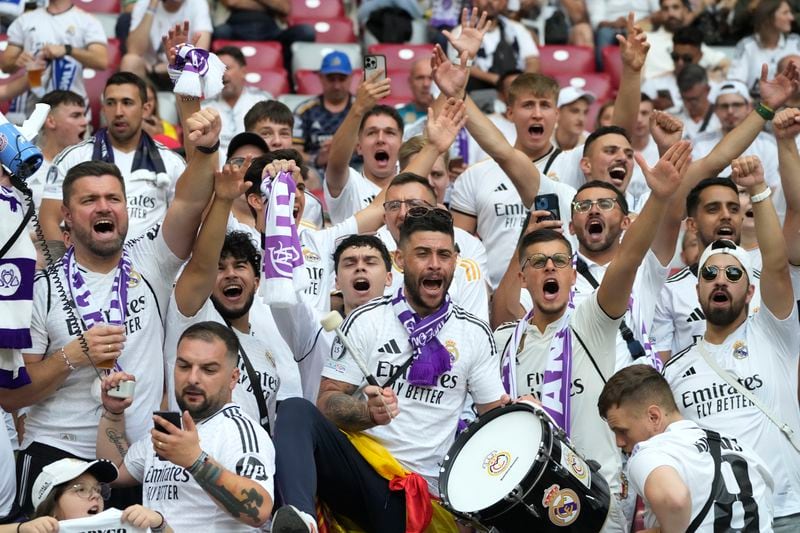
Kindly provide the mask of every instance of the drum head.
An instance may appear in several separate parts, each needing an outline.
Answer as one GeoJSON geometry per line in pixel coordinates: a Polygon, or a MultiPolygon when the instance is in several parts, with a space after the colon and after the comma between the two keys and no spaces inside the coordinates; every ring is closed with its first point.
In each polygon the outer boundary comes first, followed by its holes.
{"type": "Polygon", "coordinates": [[[445,489],[450,506],[456,511],[467,513],[476,512],[489,507],[507,496],[527,475],[536,461],[542,441],[542,420],[530,410],[515,410],[494,418],[475,431],[453,459],[445,489]]]}

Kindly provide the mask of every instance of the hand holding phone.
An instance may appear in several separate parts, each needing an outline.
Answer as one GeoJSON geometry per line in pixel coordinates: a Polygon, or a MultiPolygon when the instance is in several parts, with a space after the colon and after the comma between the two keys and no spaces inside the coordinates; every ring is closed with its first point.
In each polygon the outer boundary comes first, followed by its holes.
{"type": "Polygon", "coordinates": [[[549,194],[537,195],[534,200],[533,210],[550,212],[546,215],[537,217],[536,222],[540,222],[546,220],[561,220],[558,195],[551,193],[549,194]]]}
{"type": "Polygon", "coordinates": [[[369,79],[377,70],[382,70],[382,73],[373,81],[378,82],[382,81],[387,78],[386,57],[383,55],[364,55],[363,62],[364,80],[369,79]]]}

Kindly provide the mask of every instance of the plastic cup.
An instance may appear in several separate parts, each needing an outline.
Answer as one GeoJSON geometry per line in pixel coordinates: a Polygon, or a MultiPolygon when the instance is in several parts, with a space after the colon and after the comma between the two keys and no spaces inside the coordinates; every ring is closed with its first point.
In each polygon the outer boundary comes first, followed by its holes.
{"type": "Polygon", "coordinates": [[[42,75],[44,71],[44,67],[35,64],[27,69],[27,74],[28,82],[31,88],[37,88],[42,87],[42,75]]]}

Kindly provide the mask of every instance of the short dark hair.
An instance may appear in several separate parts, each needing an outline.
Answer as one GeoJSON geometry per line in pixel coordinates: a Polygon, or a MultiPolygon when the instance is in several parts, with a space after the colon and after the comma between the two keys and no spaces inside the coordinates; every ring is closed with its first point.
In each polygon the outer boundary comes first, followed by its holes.
{"type": "Polygon", "coordinates": [[[306,181],[308,169],[304,163],[302,155],[296,149],[279,149],[257,157],[253,158],[250,166],[246,172],[244,180],[251,184],[245,195],[256,194],[261,194],[262,174],[266,165],[276,160],[293,160],[301,170],[301,174],[306,181]]]}
{"type": "MultiPolygon", "coordinates": [[[[625,215],[629,214],[629,208],[625,196],[617,187],[610,183],[598,180],[592,180],[580,186],[576,192],[573,202],[577,199],[577,197],[583,190],[595,188],[602,188],[611,191],[615,194],[618,204],[625,215]]],[[[574,213],[574,206],[570,203],[571,212],[574,213]]]]}
{"type": "Polygon", "coordinates": [[[115,177],[120,183],[124,196],[125,194],[125,181],[119,169],[115,164],[102,161],[88,161],[77,164],[69,169],[64,179],[62,186],[62,201],[64,205],[68,205],[74,183],[81,178],[89,176],[97,176],[110,175],[115,177]]]}
{"type": "Polygon", "coordinates": [[[516,69],[513,69],[502,72],[499,76],[495,87],[498,92],[501,93],[505,82],[509,77],[519,75],[523,73],[523,71],[516,69]]]}
{"type": "Polygon", "coordinates": [[[703,179],[693,188],[689,192],[686,199],[686,209],[687,215],[691,217],[695,216],[699,204],[702,191],[711,186],[721,186],[730,188],[738,196],[738,189],[733,181],[728,177],[713,177],[703,179]]]}
{"type": "Polygon", "coordinates": [[[229,45],[218,48],[215,52],[217,56],[227,55],[233,58],[239,65],[243,67],[247,65],[246,59],[240,48],[236,46],[229,45]]]}
{"type": "Polygon", "coordinates": [[[680,92],[685,92],[698,85],[708,85],[708,77],[706,69],[697,64],[689,64],[684,67],[676,77],[676,82],[680,92]]]}
{"type": "Polygon", "coordinates": [[[85,101],[82,96],[72,91],[66,90],[54,90],[47,93],[42,97],[41,102],[50,106],[50,110],[51,112],[57,107],[61,105],[76,105],[81,107],[85,107],[85,101]]]}
{"type": "Polygon", "coordinates": [[[688,45],[700,48],[703,43],[703,35],[700,30],[692,26],[685,26],[674,31],[672,39],[673,45],[688,45]]]}
{"type": "Polygon", "coordinates": [[[598,128],[588,136],[585,142],[582,155],[586,156],[589,151],[592,144],[599,138],[606,135],[613,134],[622,135],[630,144],[630,137],[627,131],[622,127],[614,125],[606,126],[598,128]]]}
{"type": "Polygon", "coordinates": [[[341,241],[337,246],[333,254],[334,266],[334,272],[338,272],[339,261],[343,252],[349,248],[364,247],[369,247],[378,251],[385,265],[388,273],[392,271],[391,258],[388,250],[380,238],[374,235],[351,234],[341,241]]]}
{"type": "Polygon", "coordinates": [[[130,84],[136,86],[140,95],[142,105],[148,101],[147,92],[147,86],[144,80],[137,75],[131,72],[120,71],[111,75],[106,82],[103,93],[103,98],[105,98],[105,89],[113,85],[123,85],[130,84]]]}
{"type": "Polygon", "coordinates": [[[245,131],[252,132],[259,122],[266,119],[278,124],[286,125],[293,129],[294,121],[294,116],[290,109],[284,104],[276,100],[262,100],[253,105],[245,115],[244,120],[245,131]]]}
{"type": "Polygon", "coordinates": [[[527,257],[526,250],[531,246],[539,243],[555,241],[561,241],[567,248],[571,256],[572,252],[572,246],[570,242],[563,234],[552,229],[538,229],[524,235],[521,240],[519,246],[518,258],[521,264],[524,262],[527,257]]]}
{"type": "Polygon", "coordinates": [[[376,116],[381,116],[383,115],[388,116],[394,120],[400,133],[402,134],[404,130],[404,122],[398,111],[394,107],[382,104],[374,106],[364,114],[360,123],[358,132],[361,133],[367,120],[371,117],[376,116]]]}
{"type": "Polygon", "coordinates": [[[453,222],[451,218],[440,215],[439,212],[444,210],[436,208],[421,216],[407,216],[399,229],[399,234],[398,245],[403,246],[410,236],[417,232],[424,231],[429,231],[443,233],[449,235],[455,245],[453,222]]]}
{"type": "Polygon", "coordinates": [[[435,204],[436,194],[433,188],[425,177],[419,175],[411,172],[402,172],[393,178],[387,188],[387,192],[391,188],[408,184],[417,184],[425,188],[431,195],[434,199],[435,204]]]}
{"type": "Polygon", "coordinates": [[[609,410],[615,407],[621,407],[626,404],[649,405],[656,404],[663,408],[670,413],[678,411],[671,388],[665,378],[651,366],[643,364],[634,364],[617,372],[606,382],[600,395],[597,403],[600,416],[605,419],[609,410]]]}
{"type": "Polygon", "coordinates": [[[261,255],[252,239],[248,233],[241,231],[231,231],[226,236],[220,254],[220,260],[231,257],[237,260],[245,260],[250,264],[253,270],[257,277],[261,267],[261,255]]]}
{"type": "Polygon", "coordinates": [[[177,344],[178,346],[184,339],[201,340],[208,343],[212,343],[218,340],[222,341],[225,346],[226,352],[226,359],[235,367],[238,362],[240,346],[237,336],[229,327],[214,321],[203,321],[189,326],[181,335],[177,344]]]}

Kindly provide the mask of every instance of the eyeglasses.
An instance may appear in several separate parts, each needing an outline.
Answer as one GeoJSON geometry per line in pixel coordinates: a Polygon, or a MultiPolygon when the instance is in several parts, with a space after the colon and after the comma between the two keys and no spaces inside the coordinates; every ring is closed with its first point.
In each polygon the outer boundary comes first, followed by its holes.
{"type": "Polygon", "coordinates": [[[678,54],[673,52],[671,55],[673,62],[681,61],[685,63],[694,63],[694,57],[690,54],[678,54]]]}
{"type": "Polygon", "coordinates": [[[91,499],[95,495],[100,496],[103,500],[107,500],[110,496],[111,490],[109,484],[102,483],[95,485],[85,485],[80,483],[71,486],[68,490],[75,493],[81,498],[87,500],[91,499]]]}
{"type": "Polygon", "coordinates": [[[573,201],[572,206],[574,210],[579,213],[583,213],[587,212],[596,204],[601,211],[607,211],[612,210],[617,200],[616,198],[601,198],[596,200],[589,200],[591,199],[573,201]]]}
{"type": "Polygon", "coordinates": [[[727,279],[732,283],[736,283],[742,279],[744,272],[742,268],[732,265],[727,266],[723,269],[720,267],[713,265],[705,266],[701,269],[701,275],[704,280],[708,281],[712,281],[716,279],[720,271],[723,270],[727,279]]]}
{"type": "Polygon", "coordinates": [[[242,157],[234,157],[229,159],[228,158],[227,164],[237,166],[242,166],[246,158],[242,157]]]}
{"type": "Polygon", "coordinates": [[[746,102],[735,102],[731,103],[717,104],[715,107],[723,111],[736,110],[741,110],[746,106],[746,102]]]}
{"type": "Polygon", "coordinates": [[[524,269],[528,263],[535,269],[542,269],[546,267],[548,260],[551,260],[556,268],[564,268],[571,264],[572,260],[572,256],[564,253],[558,253],[550,255],[540,254],[534,254],[528,257],[522,265],[521,269],[524,269]]]}
{"type": "Polygon", "coordinates": [[[439,219],[446,222],[452,223],[452,215],[448,210],[436,207],[432,207],[426,203],[425,205],[412,207],[408,209],[406,216],[411,218],[428,217],[435,219],[439,219]]]}
{"type": "Polygon", "coordinates": [[[422,207],[428,209],[434,208],[427,202],[423,200],[413,199],[408,200],[393,200],[384,202],[383,206],[385,211],[390,212],[395,212],[400,210],[401,206],[405,205],[409,210],[418,207],[422,207]]]}

